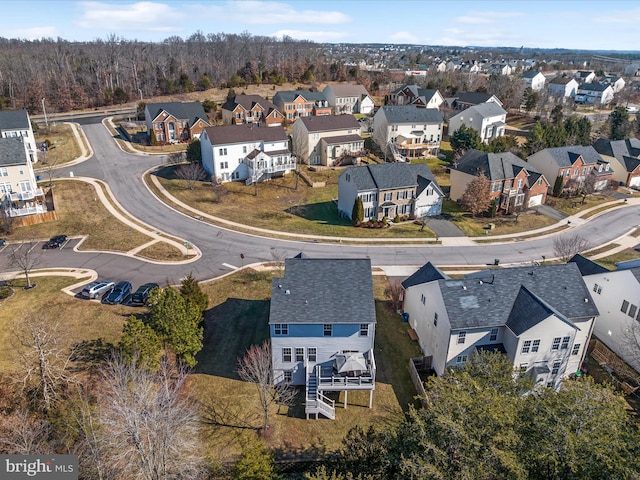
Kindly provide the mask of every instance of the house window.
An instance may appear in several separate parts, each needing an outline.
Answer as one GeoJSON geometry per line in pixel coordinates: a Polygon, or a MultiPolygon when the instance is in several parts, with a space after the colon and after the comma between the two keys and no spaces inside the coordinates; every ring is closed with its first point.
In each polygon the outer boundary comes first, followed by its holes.
{"type": "Polygon", "coordinates": [[[4,177],[8,176],[8,169],[6,168],[0,168],[0,176],[4,176],[4,177]]]}
{"type": "Polygon", "coordinates": [[[533,341],[531,349],[531,352],[534,353],[538,352],[540,344],[540,341],[541,340],[537,339],[533,341]]]}
{"type": "Polygon", "coordinates": [[[572,350],[571,355],[577,355],[579,352],[580,348],[580,344],[578,343],[579,344],[574,344],[572,350]]]}
{"type": "Polygon", "coordinates": [[[596,284],[594,284],[593,291],[598,294],[601,294],[602,288],[600,285],[596,284]]]}
{"type": "Polygon", "coordinates": [[[332,336],[332,324],[324,324],[323,329],[323,335],[326,336],[332,336]]]}
{"type": "Polygon", "coordinates": [[[497,340],[498,333],[498,329],[497,328],[493,328],[490,332],[490,336],[489,341],[493,342],[497,340]]]}
{"type": "Polygon", "coordinates": [[[364,337],[368,336],[369,330],[369,325],[367,324],[360,324],[359,336],[364,336],[364,337]]]}
{"type": "Polygon", "coordinates": [[[300,362],[304,361],[304,348],[300,347],[296,347],[295,350],[295,360],[296,362],[300,362]]]}
{"type": "Polygon", "coordinates": [[[628,316],[632,317],[633,319],[636,315],[637,310],[637,306],[631,304],[628,312],[628,316]]]}
{"type": "Polygon", "coordinates": [[[499,183],[493,183],[492,186],[491,190],[492,192],[496,192],[501,190],[501,184],[499,183]]]}
{"type": "Polygon", "coordinates": [[[317,348],[315,347],[308,347],[307,350],[307,358],[309,362],[316,362],[317,356],[317,348]]]}
{"type": "Polygon", "coordinates": [[[465,364],[467,361],[467,355],[459,355],[458,357],[457,355],[456,362],[458,364],[465,364]]]}
{"type": "Polygon", "coordinates": [[[558,350],[560,346],[561,338],[562,337],[555,337],[553,340],[552,346],[551,350],[558,350]]]}
{"type": "Polygon", "coordinates": [[[570,337],[568,336],[566,336],[562,338],[562,342],[561,349],[568,349],[569,341],[570,343],[570,337]]]}
{"type": "Polygon", "coordinates": [[[274,324],[274,335],[288,335],[288,324],[274,324]]]}
{"type": "Polygon", "coordinates": [[[561,363],[561,361],[554,361],[552,369],[551,374],[554,375],[558,374],[561,363]]]}
{"type": "Polygon", "coordinates": [[[220,162],[220,169],[227,169],[228,167],[228,162],[220,162]]]}
{"type": "Polygon", "coordinates": [[[421,302],[424,306],[426,303],[426,298],[424,294],[421,294],[421,302]]]}
{"type": "Polygon", "coordinates": [[[434,326],[437,326],[438,322],[438,316],[437,312],[435,313],[434,314],[434,318],[433,322],[434,326]]]}
{"type": "Polygon", "coordinates": [[[286,348],[282,348],[282,359],[283,363],[287,363],[292,361],[292,349],[289,347],[284,347],[286,348]]]}
{"type": "Polygon", "coordinates": [[[529,353],[531,345],[531,340],[526,340],[528,341],[524,341],[521,352],[522,354],[526,354],[529,353]]]}
{"type": "Polygon", "coordinates": [[[626,314],[629,306],[629,302],[625,300],[624,299],[622,303],[621,312],[622,312],[626,314]]]}
{"type": "Polygon", "coordinates": [[[517,188],[520,189],[521,189],[523,184],[523,180],[521,179],[519,179],[517,183],[517,188]]]}
{"type": "Polygon", "coordinates": [[[466,331],[462,331],[458,333],[457,345],[458,344],[464,344],[466,339],[466,331]]]}
{"type": "Polygon", "coordinates": [[[12,190],[11,183],[7,182],[5,183],[0,183],[0,194],[10,193],[12,190]]]}
{"type": "Polygon", "coordinates": [[[392,192],[388,192],[384,194],[384,200],[385,202],[389,202],[392,201],[392,197],[393,193],[392,192]]]}
{"type": "Polygon", "coordinates": [[[219,151],[219,155],[227,155],[227,148],[220,148],[219,151]]]}
{"type": "Polygon", "coordinates": [[[283,370],[284,379],[284,383],[291,383],[292,381],[292,371],[288,370],[284,371],[283,370]]]}
{"type": "Polygon", "coordinates": [[[24,174],[24,170],[23,167],[19,167],[18,169],[19,175],[23,175],[24,174]]]}
{"type": "Polygon", "coordinates": [[[526,363],[521,363],[519,366],[520,373],[523,374],[525,373],[528,367],[528,363],[524,362],[526,363]]]}
{"type": "Polygon", "coordinates": [[[247,151],[247,146],[243,146],[242,149],[243,147],[243,153],[245,153],[246,155],[247,151]]]}

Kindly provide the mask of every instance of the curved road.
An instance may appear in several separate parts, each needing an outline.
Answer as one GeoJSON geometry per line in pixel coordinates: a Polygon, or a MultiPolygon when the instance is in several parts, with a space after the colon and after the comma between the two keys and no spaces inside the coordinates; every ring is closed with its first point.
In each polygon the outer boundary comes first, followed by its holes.
{"type": "MultiPolygon", "coordinates": [[[[440,266],[455,265],[459,266],[492,264],[497,257],[503,263],[525,263],[553,257],[553,235],[525,241],[458,247],[438,246],[384,245],[343,245],[304,241],[279,240],[236,232],[202,222],[184,215],[159,202],[147,189],[141,178],[144,171],[163,162],[166,157],[128,154],[120,149],[110,133],[101,123],[87,123],[82,126],[95,154],[85,162],[56,171],[58,177],[80,176],[97,178],[106,182],[121,205],[131,214],[158,229],[189,241],[201,249],[203,256],[198,261],[183,265],[159,265],[126,256],[109,253],[73,252],[70,245],[60,251],[45,251],[38,260],[37,268],[66,267],[88,268],[98,271],[101,277],[117,280],[126,279],[137,285],[149,281],[178,283],[181,277],[191,272],[200,280],[210,279],[232,271],[236,267],[253,263],[277,260],[303,252],[313,257],[370,257],[374,266],[420,266],[429,261],[440,266]]],[[[594,245],[605,244],[624,234],[640,223],[640,205],[613,210],[558,235],[578,234],[594,245]]],[[[0,267],[7,269],[7,254],[0,254],[0,267]]],[[[82,214],[82,205],[78,205],[78,214],[82,214]]],[[[238,205],[238,216],[242,215],[242,208],[238,205]]]]}

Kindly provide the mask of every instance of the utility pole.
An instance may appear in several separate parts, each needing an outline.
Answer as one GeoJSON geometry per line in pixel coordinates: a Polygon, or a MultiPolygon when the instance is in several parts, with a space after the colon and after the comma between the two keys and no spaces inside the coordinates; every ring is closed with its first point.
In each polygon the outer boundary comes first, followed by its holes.
{"type": "Polygon", "coordinates": [[[48,129],[48,123],[46,111],[45,106],[45,99],[43,96],[42,101],[42,105],[44,116],[45,121],[45,125],[48,129]]]}
{"type": "Polygon", "coordinates": [[[143,99],[143,94],[141,88],[138,88],[138,89],[140,96],[140,100],[142,103],[143,99]]]}

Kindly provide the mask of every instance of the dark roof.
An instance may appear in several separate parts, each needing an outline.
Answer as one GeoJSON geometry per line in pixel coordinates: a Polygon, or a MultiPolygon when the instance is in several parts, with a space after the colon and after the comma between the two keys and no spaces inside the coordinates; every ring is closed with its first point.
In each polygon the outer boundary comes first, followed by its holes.
{"type": "Polygon", "coordinates": [[[576,80],[572,77],[563,77],[559,76],[552,79],[548,82],[549,84],[560,85],[566,85],[572,81],[573,79],[574,83],[576,80]]]}
{"type": "Polygon", "coordinates": [[[0,131],[8,130],[27,129],[31,128],[27,111],[25,110],[2,110],[0,113],[0,131]]]}
{"type": "Polygon", "coordinates": [[[482,172],[490,181],[496,181],[512,179],[524,168],[531,174],[535,174],[529,181],[530,186],[539,178],[541,174],[532,169],[532,166],[511,152],[495,153],[489,153],[473,149],[467,151],[457,162],[452,169],[475,176],[479,176],[482,172]]]}
{"type": "Polygon", "coordinates": [[[223,104],[222,108],[226,110],[233,111],[237,105],[241,105],[245,110],[250,111],[257,103],[265,112],[265,116],[278,108],[271,102],[259,95],[237,95],[234,97],[229,99],[223,104]]]}
{"type": "Polygon", "coordinates": [[[347,143],[360,142],[364,141],[362,137],[356,134],[349,135],[345,135],[326,137],[322,137],[321,141],[328,145],[341,145],[347,143]]]}
{"type": "Polygon", "coordinates": [[[280,101],[284,102],[293,102],[298,96],[302,96],[305,100],[310,101],[316,102],[321,101],[326,101],[326,97],[323,92],[313,92],[309,90],[292,90],[290,91],[280,91],[275,94],[273,102],[274,104],[280,101]]]}
{"type": "Polygon", "coordinates": [[[403,163],[386,163],[349,167],[341,175],[350,174],[352,179],[358,191],[395,189],[406,187],[416,187],[419,183],[418,178],[421,177],[427,180],[441,191],[441,190],[429,168],[426,164],[418,163],[413,164],[403,163]]]}
{"type": "Polygon", "coordinates": [[[386,105],[380,108],[387,120],[390,124],[401,123],[430,124],[439,124],[443,122],[443,117],[440,111],[435,108],[422,108],[415,105],[404,105],[400,106],[386,105]]]}
{"type": "Polygon", "coordinates": [[[25,165],[28,163],[28,159],[22,137],[11,137],[9,138],[0,138],[0,166],[25,165]]]}
{"type": "Polygon", "coordinates": [[[539,298],[533,294],[525,287],[521,286],[517,296],[507,319],[506,325],[517,337],[553,314],[558,315],[554,311],[539,298]]]}
{"type": "Polygon", "coordinates": [[[625,156],[630,157],[640,157],[640,140],[636,138],[632,138],[621,140],[611,140],[604,138],[598,138],[593,144],[594,149],[601,154],[615,157],[621,162],[625,156]]]}
{"type": "Polygon", "coordinates": [[[355,129],[358,133],[362,127],[353,115],[346,114],[344,115],[326,115],[322,116],[300,117],[297,121],[303,122],[308,132],[315,132],[350,129],[355,129]]]}
{"type": "Polygon", "coordinates": [[[273,279],[269,323],[297,324],[302,323],[340,324],[349,323],[376,323],[376,317],[370,259],[325,259],[291,258],[285,260],[285,277],[273,279]]]}
{"type": "Polygon", "coordinates": [[[259,127],[252,124],[240,124],[242,125],[219,126],[204,128],[209,138],[212,145],[220,145],[258,141],[271,142],[288,140],[288,136],[282,126],[275,126],[271,127],[265,126],[259,127]]]}
{"type": "Polygon", "coordinates": [[[541,72],[534,70],[527,70],[522,73],[522,78],[532,79],[537,76],[541,72]]]}
{"type": "Polygon", "coordinates": [[[468,117],[476,112],[483,118],[487,118],[502,115],[506,115],[507,112],[498,104],[494,102],[490,102],[472,106],[467,109],[460,112],[453,116],[452,119],[459,116],[468,117]]]}
{"type": "Polygon", "coordinates": [[[593,146],[587,146],[575,145],[573,146],[568,146],[543,149],[553,158],[559,167],[568,167],[573,165],[580,155],[582,157],[585,164],[597,164],[605,162],[593,146]]]}
{"type": "Polygon", "coordinates": [[[594,262],[579,254],[575,254],[569,261],[574,263],[577,265],[582,276],[597,274],[606,273],[610,271],[602,266],[594,262]]]}
{"type": "Polygon", "coordinates": [[[428,262],[421,267],[413,274],[407,278],[402,282],[402,286],[406,289],[412,286],[431,282],[437,280],[446,279],[450,278],[430,262],[428,262]]]}
{"type": "Polygon", "coordinates": [[[607,89],[608,88],[612,88],[609,84],[593,83],[585,83],[578,88],[578,91],[592,91],[601,92],[607,89]]]}
{"type": "Polygon", "coordinates": [[[461,92],[457,94],[456,93],[454,103],[463,103],[473,105],[478,105],[486,102],[490,100],[494,95],[488,93],[478,92],[461,92]]]}
{"type": "Polygon", "coordinates": [[[165,111],[177,118],[183,120],[187,119],[190,126],[196,123],[197,120],[200,119],[209,124],[207,116],[200,102],[166,102],[164,103],[147,103],[146,107],[147,107],[153,120],[163,111],[165,111]]]}
{"type": "Polygon", "coordinates": [[[563,317],[568,319],[594,317],[599,313],[581,276],[578,266],[574,263],[496,269],[489,270],[482,280],[477,277],[457,280],[438,280],[440,289],[452,329],[474,328],[505,325],[508,319],[522,286],[526,287],[527,291],[563,317]]]}
{"type": "Polygon", "coordinates": [[[632,172],[637,169],[637,168],[640,164],[640,159],[633,157],[624,156],[623,159],[623,163],[625,167],[627,172],[632,172]]]}

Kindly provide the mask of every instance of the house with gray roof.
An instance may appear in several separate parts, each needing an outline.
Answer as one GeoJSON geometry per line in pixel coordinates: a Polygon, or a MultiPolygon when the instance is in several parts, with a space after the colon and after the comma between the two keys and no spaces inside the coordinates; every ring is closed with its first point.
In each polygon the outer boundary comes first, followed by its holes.
{"type": "Polygon", "coordinates": [[[311,116],[330,115],[332,112],[327,100],[323,92],[315,92],[308,90],[293,90],[291,91],[278,91],[273,98],[273,103],[284,115],[287,123],[292,123],[299,117],[311,116]]]}
{"type": "Polygon", "coordinates": [[[447,104],[454,110],[464,110],[470,107],[482,104],[483,103],[497,103],[500,107],[504,104],[494,95],[488,93],[478,92],[459,92],[454,96],[446,99],[447,104]]]}
{"type": "Polygon", "coordinates": [[[524,70],[521,75],[522,80],[534,91],[540,91],[545,89],[546,78],[541,72],[533,70],[524,70]]]}
{"type": "Polygon", "coordinates": [[[488,143],[496,137],[504,136],[506,123],[506,112],[501,106],[494,102],[488,102],[470,107],[458,113],[450,118],[449,123],[449,133],[452,134],[464,125],[478,132],[483,142],[488,143]]]}
{"type": "Polygon", "coordinates": [[[425,276],[423,281],[405,280],[404,311],[412,328],[416,331],[423,354],[431,359],[432,368],[439,375],[445,374],[447,368],[464,365],[476,350],[502,351],[518,370],[531,376],[536,384],[557,389],[562,379],[579,370],[585,357],[592,329],[599,312],[576,264],[570,263],[559,265],[534,265],[523,267],[493,269],[466,276],[461,279],[452,279],[431,267],[418,276],[425,276]]]}
{"type": "Polygon", "coordinates": [[[221,109],[223,121],[224,125],[236,125],[253,123],[259,126],[281,126],[284,122],[284,116],[273,103],[259,95],[237,95],[226,100],[221,109]]]}
{"type": "Polygon", "coordinates": [[[606,105],[612,102],[614,97],[614,91],[612,86],[608,84],[598,83],[584,83],[579,86],[574,99],[576,103],[585,103],[597,105],[606,105]]]}
{"type": "Polygon", "coordinates": [[[200,102],[164,102],[162,103],[147,103],[145,107],[145,118],[148,135],[151,137],[153,132],[156,142],[163,143],[172,143],[187,142],[193,139],[199,138],[204,128],[210,126],[207,116],[200,102]]]}
{"type": "Polygon", "coordinates": [[[366,89],[363,85],[355,84],[343,84],[328,84],[323,91],[324,94],[335,115],[344,114],[362,114],[367,115],[373,112],[374,106],[374,102],[366,89]]]}
{"type": "Polygon", "coordinates": [[[0,138],[8,138],[19,137],[23,138],[31,162],[35,164],[38,160],[37,155],[37,147],[30,119],[27,110],[0,110],[0,138]]]}
{"type": "Polygon", "coordinates": [[[563,97],[575,97],[579,84],[575,78],[567,76],[568,77],[558,76],[549,81],[547,85],[547,90],[550,95],[558,96],[563,97]]]}
{"type": "Polygon", "coordinates": [[[496,153],[489,153],[473,149],[468,151],[457,160],[450,169],[450,199],[457,201],[462,198],[469,184],[480,175],[484,175],[489,181],[491,185],[491,198],[495,200],[498,210],[509,213],[521,208],[531,208],[545,203],[549,186],[549,181],[531,165],[517,156],[510,152],[496,153]]]}
{"type": "Polygon", "coordinates": [[[391,220],[397,216],[408,218],[419,218],[440,215],[444,194],[427,165],[422,163],[409,164],[405,163],[387,163],[385,164],[373,164],[347,168],[339,177],[338,204],[339,213],[343,216],[351,218],[355,201],[358,197],[362,200],[364,211],[364,220],[373,219],[380,220],[385,217],[391,220]]]}
{"type": "Polygon", "coordinates": [[[348,391],[353,390],[370,391],[369,408],[372,404],[372,396],[375,385],[376,365],[374,355],[374,344],[376,325],[376,317],[370,259],[315,259],[300,255],[285,260],[284,276],[272,279],[269,322],[274,378],[275,383],[285,382],[294,385],[305,385],[305,410],[307,416],[321,414],[331,419],[335,418],[334,402],[324,395],[330,391],[343,391],[346,405],[348,391]]]}
{"type": "Polygon", "coordinates": [[[437,89],[431,89],[421,88],[414,84],[409,85],[404,85],[394,90],[389,97],[389,105],[408,105],[412,104],[426,108],[439,108],[444,102],[444,98],[437,89]]]}
{"type": "Polygon", "coordinates": [[[622,140],[612,140],[604,138],[600,138],[593,143],[593,146],[605,161],[609,162],[612,172],[612,178],[628,187],[640,189],[640,140],[636,138],[630,138],[622,140]]]}

